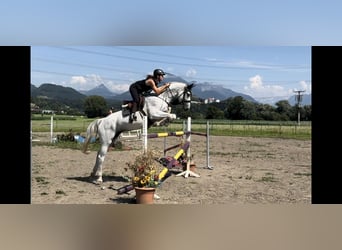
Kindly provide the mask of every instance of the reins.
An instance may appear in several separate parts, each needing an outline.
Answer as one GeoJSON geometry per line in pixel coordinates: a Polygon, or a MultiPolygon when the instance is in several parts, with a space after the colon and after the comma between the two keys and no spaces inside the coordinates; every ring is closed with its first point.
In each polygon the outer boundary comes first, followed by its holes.
{"type": "MultiPolygon", "coordinates": [[[[163,94],[163,99],[160,94],[159,96],[157,97],[161,99],[169,105],[167,106],[181,104],[189,102],[191,102],[191,100],[185,100],[185,96],[188,89],[185,87],[183,92],[183,96],[182,101],[178,103],[174,102],[174,100],[177,100],[178,102],[178,96],[174,95],[172,90],[169,88],[163,93],[168,94],[167,92],[170,92],[171,97],[170,98],[170,102],[168,102],[164,96],[163,94]]],[[[170,95],[166,96],[169,97],[169,96],[170,95]]],[[[191,95],[191,92],[190,93],[191,95]]]]}

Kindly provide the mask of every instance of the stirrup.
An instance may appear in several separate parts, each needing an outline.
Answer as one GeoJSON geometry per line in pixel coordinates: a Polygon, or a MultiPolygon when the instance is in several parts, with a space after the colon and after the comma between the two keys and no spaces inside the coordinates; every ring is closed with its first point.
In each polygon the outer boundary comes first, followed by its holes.
{"type": "Polygon", "coordinates": [[[136,113],[131,113],[129,117],[129,122],[132,123],[132,122],[137,120],[137,118],[135,114],[136,113]]]}

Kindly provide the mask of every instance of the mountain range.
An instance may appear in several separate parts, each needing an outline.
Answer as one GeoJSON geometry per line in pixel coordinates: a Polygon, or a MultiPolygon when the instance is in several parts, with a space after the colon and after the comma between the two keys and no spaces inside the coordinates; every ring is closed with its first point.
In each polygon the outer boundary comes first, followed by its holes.
{"type": "MultiPolygon", "coordinates": [[[[209,98],[213,98],[216,100],[224,100],[230,98],[230,97],[241,96],[245,99],[252,102],[258,102],[254,98],[248,95],[236,92],[225,88],[219,85],[215,85],[205,82],[203,83],[195,83],[195,87],[192,90],[193,96],[204,100],[209,98]]],[[[103,83],[94,88],[87,91],[78,91],[86,96],[95,95],[99,95],[105,98],[110,99],[122,100],[131,99],[129,91],[120,94],[114,93],[107,88],[103,83]]],[[[190,85],[190,83],[182,78],[175,76],[167,76],[161,84],[168,82],[184,82],[190,85]]]]}
{"type": "MultiPolygon", "coordinates": [[[[53,84],[49,83],[45,83],[37,87],[31,84],[31,97],[38,97],[52,99],[58,99],[63,100],[65,104],[70,105],[77,100],[84,100],[87,96],[94,95],[98,95],[103,97],[107,100],[117,101],[128,100],[132,98],[129,91],[122,93],[118,94],[111,91],[103,84],[101,84],[92,89],[86,91],[84,90],[76,90],[72,88],[53,84]]],[[[219,85],[215,85],[210,83],[205,82],[203,83],[195,83],[195,86],[192,90],[193,96],[200,99],[205,100],[211,98],[215,100],[225,100],[231,97],[240,96],[249,101],[253,102],[258,103],[254,98],[248,95],[233,91],[233,90],[225,88],[219,85]]],[[[166,82],[177,81],[181,82],[190,83],[181,78],[176,76],[169,76],[163,81],[166,82]]],[[[311,105],[311,95],[305,95],[304,93],[301,104],[304,105],[311,105]]],[[[288,100],[291,106],[296,104],[295,96],[291,96],[288,100]]],[[[280,100],[274,100],[266,102],[269,104],[273,104],[280,100]]]]}
{"type": "MultiPolygon", "coordinates": [[[[210,85],[203,83],[199,84],[196,84],[192,90],[193,96],[203,99],[213,98],[217,100],[224,100],[230,97],[241,96],[245,99],[249,101],[256,102],[252,97],[241,93],[235,92],[229,89],[224,88],[218,85],[210,85]]],[[[122,100],[131,98],[130,94],[128,91],[121,94],[116,94],[112,92],[103,84],[101,84],[93,89],[86,91],[79,91],[83,94],[87,96],[94,95],[99,95],[107,99],[113,99],[122,100]]]]}

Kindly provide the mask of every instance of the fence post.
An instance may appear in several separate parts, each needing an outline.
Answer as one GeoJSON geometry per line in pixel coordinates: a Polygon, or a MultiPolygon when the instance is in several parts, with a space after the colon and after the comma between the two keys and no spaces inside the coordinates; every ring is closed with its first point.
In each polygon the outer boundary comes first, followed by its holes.
{"type": "Polygon", "coordinates": [[[53,143],[53,115],[51,115],[50,128],[50,142],[53,143]]]}
{"type": "Polygon", "coordinates": [[[146,153],[147,153],[147,142],[148,136],[147,132],[149,131],[147,131],[148,121],[147,116],[143,116],[143,130],[142,134],[143,138],[143,152],[146,153]]]}
{"type": "Polygon", "coordinates": [[[207,150],[206,154],[207,152],[206,156],[207,166],[205,166],[209,169],[213,169],[213,168],[211,165],[210,167],[209,160],[210,162],[209,157],[210,159],[209,152],[210,147],[209,144],[210,135],[209,132],[209,120],[207,120],[206,131],[206,152],[207,150]]]}

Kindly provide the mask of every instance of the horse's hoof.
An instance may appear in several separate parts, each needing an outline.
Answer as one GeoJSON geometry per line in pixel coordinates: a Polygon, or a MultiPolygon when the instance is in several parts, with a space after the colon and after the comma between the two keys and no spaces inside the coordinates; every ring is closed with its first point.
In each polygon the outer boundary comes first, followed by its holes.
{"type": "Polygon", "coordinates": [[[98,185],[101,185],[103,182],[102,178],[98,176],[95,176],[91,174],[89,178],[91,183],[98,185]]]}
{"type": "Polygon", "coordinates": [[[168,121],[170,120],[167,119],[163,120],[156,125],[158,126],[168,126],[170,122],[168,121]]]}
{"type": "Polygon", "coordinates": [[[102,185],[103,182],[101,181],[96,180],[92,180],[91,182],[96,185],[102,185]]]}

